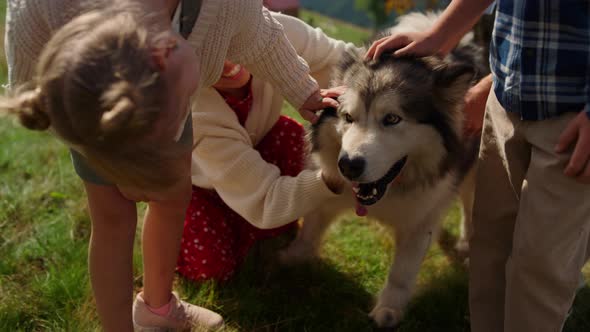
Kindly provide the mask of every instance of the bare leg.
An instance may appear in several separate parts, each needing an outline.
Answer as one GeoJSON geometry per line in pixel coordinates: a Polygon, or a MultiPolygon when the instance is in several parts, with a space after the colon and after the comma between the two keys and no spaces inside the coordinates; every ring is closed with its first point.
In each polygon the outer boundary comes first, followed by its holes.
{"type": "Polygon", "coordinates": [[[133,331],[132,318],[132,274],[133,246],[137,217],[135,203],[124,198],[116,187],[99,185],[84,182],[92,221],[92,232],[89,249],[89,264],[90,278],[99,316],[104,331],[133,331]]]}
{"type": "Polygon", "coordinates": [[[172,286],[175,268],[178,256],[186,211],[191,197],[191,189],[190,178],[178,187],[180,188],[169,195],[166,200],[149,202],[148,210],[146,213],[142,236],[143,248],[144,287],[143,298],[150,307],[159,307],[168,303],[171,297],[172,286]]]}
{"type": "Polygon", "coordinates": [[[465,178],[459,190],[460,197],[462,208],[463,217],[460,230],[460,236],[455,247],[460,256],[466,258],[469,252],[469,239],[473,231],[472,217],[475,191],[475,166],[469,172],[465,178]]]}

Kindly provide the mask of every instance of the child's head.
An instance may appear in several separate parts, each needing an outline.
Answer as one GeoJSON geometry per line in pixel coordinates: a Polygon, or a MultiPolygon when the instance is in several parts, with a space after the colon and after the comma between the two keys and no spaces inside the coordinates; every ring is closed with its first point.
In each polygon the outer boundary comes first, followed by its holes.
{"type": "Polygon", "coordinates": [[[190,147],[184,147],[174,141],[186,115],[190,96],[197,86],[199,74],[195,56],[183,39],[158,20],[156,15],[147,15],[133,7],[118,6],[116,10],[95,10],[77,17],[55,33],[40,55],[34,78],[28,89],[2,101],[1,109],[18,114],[21,123],[27,128],[41,130],[49,128],[70,146],[82,153],[103,176],[117,184],[150,188],[163,188],[173,183],[180,176],[174,166],[181,155],[189,151],[190,147]]]}

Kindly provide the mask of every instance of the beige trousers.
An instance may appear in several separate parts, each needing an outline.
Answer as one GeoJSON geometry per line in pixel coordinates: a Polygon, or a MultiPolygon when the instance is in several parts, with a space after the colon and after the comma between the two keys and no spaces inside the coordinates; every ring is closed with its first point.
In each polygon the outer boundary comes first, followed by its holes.
{"type": "Polygon", "coordinates": [[[474,230],[470,243],[470,265],[469,298],[471,318],[471,331],[476,332],[557,332],[561,330],[568,311],[573,301],[588,247],[590,220],[590,185],[581,184],[562,174],[571,152],[564,154],[555,153],[554,148],[561,133],[576,114],[570,113],[553,119],[541,121],[521,121],[519,116],[505,111],[492,91],[487,102],[477,175],[473,222],[474,230]]]}

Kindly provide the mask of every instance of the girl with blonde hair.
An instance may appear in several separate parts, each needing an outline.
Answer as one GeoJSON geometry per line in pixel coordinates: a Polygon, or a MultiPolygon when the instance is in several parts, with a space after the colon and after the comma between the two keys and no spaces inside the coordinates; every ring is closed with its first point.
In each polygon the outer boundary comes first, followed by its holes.
{"type": "Polygon", "coordinates": [[[260,75],[276,83],[306,118],[313,119],[313,111],[333,102],[321,97],[317,84],[308,74],[307,64],[299,58],[285,37],[280,26],[257,1],[233,1],[227,0],[179,1],[166,0],[99,2],[100,8],[86,12],[80,0],[15,0],[8,3],[6,40],[10,85],[14,96],[2,99],[2,111],[16,114],[24,126],[38,130],[49,129],[72,149],[75,168],[82,179],[87,193],[92,225],[89,253],[90,277],[100,319],[105,331],[150,330],[198,326],[214,330],[224,324],[220,315],[182,301],[171,291],[182,230],[182,222],[190,196],[190,154],[192,142],[191,123],[188,110],[191,96],[198,95],[198,88],[212,85],[220,75],[226,56],[246,64],[260,75]],[[137,295],[132,312],[132,255],[137,215],[135,201],[148,201],[148,206],[143,229],[143,292],[137,295]],[[182,38],[175,30],[180,31],[187,39],[182,38]]]}

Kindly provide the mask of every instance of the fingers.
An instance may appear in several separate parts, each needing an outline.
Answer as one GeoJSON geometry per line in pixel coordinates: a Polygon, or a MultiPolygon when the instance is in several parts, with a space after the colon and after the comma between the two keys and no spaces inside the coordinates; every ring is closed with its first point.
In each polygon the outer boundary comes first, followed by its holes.
{"type": "Polygon", "coordinates": [[[590,184],[590,163],[586,163],[586,165],[582,173],[576,177],[576,180],[579,182],[587,184],[590,184]]]}
{"type": "Polygon", "coordinates": [[[560,153],[564,153],[571,146],[575,144],[573,151],[565,168],[564,173],[565,175],[573,178],[580,183],[590,184],[590,122],[585,112],[580,112],[568,125],[560,136],[555,148],[555,152],[560,153]]]}
{"type": "Polygon", "coordinates": [[[376,58],[375,54],[377,47],[383,43],[388,39],[392,37],[391,36],[387,36],[379,39],[373,42],[373,43],[368,50],[365,56],[366,61],[367,60],[374,59],[376,58]]]}
{"type": "MultiPolygon", "coordinates": [[[[306,120],[313,124],[317,123],[318,117],[315,113],[319,110],[331,107],[334,108],[338,108],[339,104],[333,97],[338,97],[341,93],[341,87],[336,88],[322,91],[318,93],[319,100],[311,102],[306,102],[303,107],[299,111],[300,115],[306,120]]],[[[313,96],[309,99],[313,100],[313,96]]]]}
{"type": "Polygon", "coordinates": [[[590,144],[588,144],[588,137],[580,136],[577,141],[569,162],[566,168],[564,173],[569,176],[573,177],[577,177],[581,175],[582,171],[587,167],[588,160],[590,156],[590,144]]]}
{"type": "Polygon", "coordinates": [[[328,89],[323,89],[320,91],[320,95],[325,98],[336,98],[345,93],[347,88],[345,87],[347,86],[337,86],[339,87],[335,87],[328,89]]]}
{"type": "Polygon", "coordinates": [[[313,112],[309,110],[303,110],[303,109],[299,111],[299,112],[302,117],[302,118],[311,123],[314,124],[317,122],[318,118],[318,116],[313,112]]]}
{"type": "Polygon", "coordinates": [[[562,153],[570,146],[574,143],[578,136],[579,125],[577,121],[571,121],[560,136],[557,144],[554,150],[558,153],[562,153]]]}
{"type": "Polygon", "coordinates": [[[322,101],[322,109],[330,107],[333,108],[337,108],[339,107],[339,103],[334,99],[330,98],[323,98],[322,101]]]}
{"type": "Polygon", "coordinates": [[[331,107],[334,108],[338,108],[339,104],[337,101],[331,98],[322,98],[321,102],[316,106],[318,107],[314,107],[315,110],[304,109],[300,109],[299,112],[302,117],[306,120],[313,124],[315,124],[319,117],[314,113],[319,110],[331,107]]]}
{"type": "Polygon", "coordinates": [[[397,57],[402,56],[413,54],[415,53],[416,43],[416,36],[400,35],[393,35],[379,40],[374,43],[369,50],[366,55],[366,59],[377,59],[384,53],[388,51],[396,49],[396,51],[392,54],[397,57]]]}
{"type": "Polygon", "coordinates": [[[392,36],[388,39],[376,46],[373,57],[374,60],[379,58],[386,51],[399,48],[404,47],[410,42],[406,36],[392,36]]]}
{"type": "Polygon", "coordinates": [[[411,43],[404,47],[395,51],[393,54],[397,57],[407,56],[411,55],[415,55],[417,54],[416,49],[416,42],[411,42],[411,43]]]}

